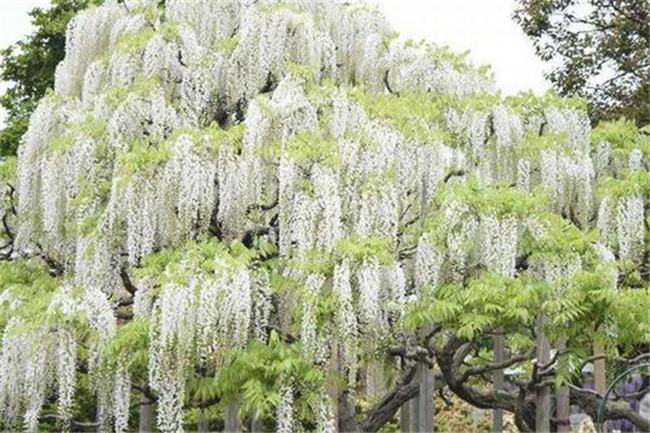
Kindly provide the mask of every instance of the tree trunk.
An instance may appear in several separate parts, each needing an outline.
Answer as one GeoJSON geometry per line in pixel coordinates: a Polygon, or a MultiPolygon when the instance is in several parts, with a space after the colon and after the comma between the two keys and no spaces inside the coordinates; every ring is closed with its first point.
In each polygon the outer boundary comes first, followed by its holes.
{"type": "Polygon", "coordinates": [[[154,431],[154,403],[149,400],[146,396],[142,395],[140,398],[139,410],[138,433],[149,433],[154,431]]]}
{"type": "MultiPolygon", "coordinates": [[[[569,420],[570,414],[570,404],[569,391],[568,387],[559,387],[556,392],[556,418],[558,423],[557,428],[558,433],[567,433],[571,431],[571,428],[569,420]]],[[[566,347],[566,339],[562,337],[558,339],[557,346],[557,351],[564,351],[566,347]]]]}
{"type": "MultiPolygon", "coordinates": [[[[503,334],[503,328],[497,328],[494,340],[494,362],[499,363],[505,361],[505,350],[504,343],[505,337],[503,334]]],[[[493,433],[501,433],[503,429],[503,411],[500,409],[493,410],[492,429],[493,433]]],[[[504,369],[499,369],[494,371],[493,376],[494,390],[498,391],[503,389],[504,379],[504,369]]]]}
{"type": "Polygon", "coordinates": [[[225,432],[230,433],[241,433],[241,425],[239,419],[238,414],[240,407],[240,402],[238,398],[231,400],[226,408],[225,413],[225,432]]]}
{"type": "MultiPolygon", "coordinates": [[[[537,390],[536,397],[536,426],[535,431],[538,433],[548,433],[550,430],[550,391],[548,385],[537,390]]],[[[536,343],[537,349],[537,358],[536,362],[539,368],[549,363],[550,359],[550,345],[547,337],[545,334],[543,327],[545,323],[545,319],[543,315],[539,314],[536,320],[536,327],[537,339],[536,343]]]]}

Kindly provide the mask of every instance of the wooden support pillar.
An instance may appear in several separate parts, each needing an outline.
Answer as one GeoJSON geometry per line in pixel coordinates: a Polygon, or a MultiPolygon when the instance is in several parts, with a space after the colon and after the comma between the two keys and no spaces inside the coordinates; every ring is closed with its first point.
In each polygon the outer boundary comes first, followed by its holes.
{"type": "Polygon", "coordinates": [[[154,403],[149,400],[146,396],[142,395],[140,398],[139,410],[138,433],[149,433],[154,431],[154,403]]]}
{"type": "Polygon", "coordinates": [[[264,433],[265,430],[264,427],[263,419],[260,417],[253,411],[252,413],[251,411],[251,421],[250,432],[253,433],[264,433]]]}
{"type": "Polygon", "coordinates": [[[433,421],[434,415],[434,376],[433,372],[425,363],[419,362],[417,367],[416,376],[419,386],[419,392],[415,403],[416,411],[416,415],[413,419],[415,432],[420,432],[433,433],[434,429],[433,421]]]}
{"type": "MultiPolygon", "coordinates": [[[[536,426],[535,431],[538,433],[550,433],[550,414],[551,408],[550,403],[550,391],[548,386],[538,388],[536,395],[536,426]]],[[[544,331],[545,318],[542,314],[538,314],[536,321],[536,332],[537,336],[536,343],[537,352],[536,354],[538,367],[546,365],[550,362],[550,345],[547,337],[544,331]]]]}
{"type": "Polygon", "coordinates": [[[411,428],[412,424],[411,423],[411,407],[414,400],[409,400],[403,404],[400,408],[400,432],[405,433],[411,433],[412,429],[411,428]]]}
{"type": "MultiPolygon", "coordinates": [[[[564,386],[556,389],[556,419],[558,420],[557,433],[567,433],[571,431],[571,427],[569,423],[570,411],[570,399],[568,387],[564,386]]],[[[566,339],[562,337],[558,339],[556,350],[559,352],[565,351],[566,346],[566,339]]]]}
{"type": "MultiPolygon", "coordinates": [[[[503,333],[504,332],[502,328],[498,328],[494,337],[494,345],[493,349],[494,353],[494,362],[499,363],[505,361],[505,337],[503,333]]],[[[494,409],[492,415],[492,431],[495,433],[501,433],[503,430],[503,411],[500,409],[494,409]]],[[[494,389],[497,391],[503,390],[504,382],[504,369],[494,370],[493,377],[494,389]]]]}
{"type": "Polygon", "coordinates": [[[237,397],[229,402],[225,410],[225,433],[239,433],[242,431],[240,422],[238,414],[240,407],[240,401],[237,397]]]}
{"type": "Polygon", "coordinates": [[[204,410],[200,409],[198,414],[197,425],[197,432],[200,433],[207,433],[210,431],[209,426],[209,422],[204,410]]]}
{"type": "Polygon", "coordinates": [[[356,415],[353,401],[349,391],[345,390],[339,394],[339,432],[353,433],[359,430],[356,420],[356,415]]]}
{"type": "Polygon", "coordinates": [[[601,356],[594,361],[594,371],[595,391],[602,396],[604,396],[607,387],[606,382],[606,365],[604,356],[605,352],[604,345],[600,342],[596,341],[594,344],[594,356],[601,356]]]}
{"type": "MultiPolygon", "coordinates": [[[[599,357],[594,360],[593,367],[594,381],[595,391],[602,397],[605,395],[607,387],[606,378],[605,349],[602,342],[595,340],[593,347],[593,353],[594,357],[599,357]]],[[[601,425],[596,425],[596,428],[600,431],[606,431],[606,422],[601,425]]],[[[595,419],[593,423],[597,423],[595,419]]]]}
{"type": "Polygon", "coordinates": [[[329,382],[327,388],[327,392],[330,399],[330,402],[335,429],[335,433],[339,432],[340,419],[339,412],[339,405],[340,391],[338,378],[339,376],[339,371],[341,366],[340,361],[339,345],[337,343],[336,347],[331,356],[328,363],[329,375],[329,382]]]}

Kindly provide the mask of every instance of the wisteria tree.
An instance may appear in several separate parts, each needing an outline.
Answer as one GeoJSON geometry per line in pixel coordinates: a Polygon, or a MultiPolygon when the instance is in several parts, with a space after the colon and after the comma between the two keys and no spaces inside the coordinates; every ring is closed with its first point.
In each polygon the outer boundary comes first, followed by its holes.
{"type": "MultiPolygon", "coordinates": [[[[0,410],[4,429],[38,429],[175,432],[184,430],[315,432],[432,431],[434,393],[453,394],[479,408],[512,413],[521,432],[564,429],[570,403],[596,417],[604,375],[594,391],[583,388],[581,367],[594,360],[606,375],[646,354],[650,340],[650,254],[648,229],[650,136],[624,120],[591,129],[583,101],[527,94],[503,99],[494,87],[489,71],[431,43],[402,40],[376,9],[364,4],[303,1],[114,0],[79,13],[68,26],[65,59],[57,66],[55,88],[38,103],[16,157],[2,162],[0,265],[0,410]]],[[[607,419],[626,418],[644,430],[650,424],[623,401],[607,401],[604,414],[607,419]]]]}

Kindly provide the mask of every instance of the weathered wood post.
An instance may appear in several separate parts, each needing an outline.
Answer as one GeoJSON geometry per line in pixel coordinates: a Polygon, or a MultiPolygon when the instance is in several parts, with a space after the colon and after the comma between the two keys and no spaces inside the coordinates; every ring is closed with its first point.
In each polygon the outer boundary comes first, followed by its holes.
{"type": "MultiPolygon", "coordinates": [[[[535,431],[538,433],[549,433],[550,429],[550,391],[548,386],[543,386],[538,389],[536,395],[536,426],[535,431]]],[[[536,321],[536,329],[537,339],[536,344],[537,350],[536,357],[536,361],[538,369],[548,364],[550,360],[550,345],[547,337],[544,331],[545,318],[542,314],[538,314],[536,321]]]]}
{"type": "MultiPolygon", "coordinates": [[[[494,341],[494,362],[497,363],[505,361],[505,341],[504,330],[501,328],[497,328],[495,332],[494,341]]],[[[501,409],[496,409],[493,411],[492,430],[495,433],[501,433],[503,429],[503,413],[501,409]]],[[[493,376],[494,390],[498,391],[503,389],[504,381],[504,372],[502,368],[494,371],[493,376]]]]}
{"type": "Polygon", "coordinates": [[[225,410],[225,423],[224,428],[225,432],[230,433],[240,433],[242,429],[238,415],[240,407],[240,400],[237,398],[235,398],[229,402],[225,410]]]}

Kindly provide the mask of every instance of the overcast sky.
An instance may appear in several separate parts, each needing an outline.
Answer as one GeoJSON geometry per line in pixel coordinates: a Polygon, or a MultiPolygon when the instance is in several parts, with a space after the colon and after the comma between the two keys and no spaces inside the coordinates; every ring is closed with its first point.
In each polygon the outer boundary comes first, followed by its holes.
{"type": "MultiPolygon", "coordinates": [[[[538,93],[544,92],[549,85],[543,77],[543,64],[535,55],[531,43],[511,18],[515,5],[515,0],[369,0],[379,6],[387,17],[393,28],[405,36],[414,39],[425,39],[450,46],[454,51],[471,50],[470,59],[477,64],[488,64],[492,66],[498,86],[506,95],[531,89],[538,93]]],[[[27,11],[37,6],[43,7],[49,5],[49,0],[0,0],[0,47],[4,47],[17,41],[30,32],[31,28],[27,11]]]]}

